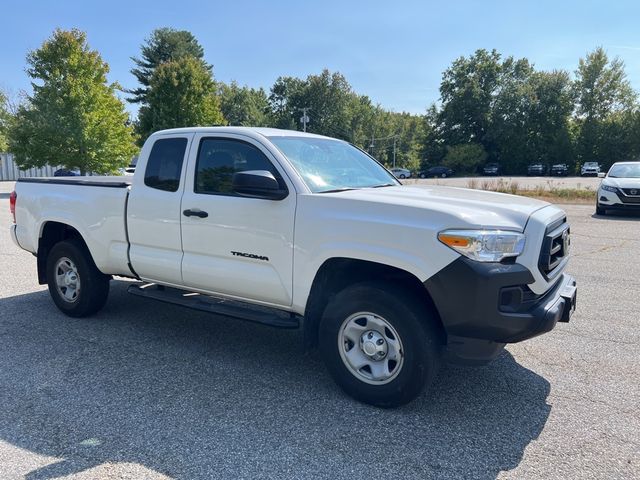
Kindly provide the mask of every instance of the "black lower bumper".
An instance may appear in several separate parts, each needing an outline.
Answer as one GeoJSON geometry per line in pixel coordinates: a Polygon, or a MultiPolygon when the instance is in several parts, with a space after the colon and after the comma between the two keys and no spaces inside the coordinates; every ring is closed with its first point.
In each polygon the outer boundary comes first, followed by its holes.
{"type": "Polygon", "coordinates": [[[640,203],[621,203],[609,204],[599,203],[598,207],[607,210],[626,212],[633,212],[635,213],[640,212],[640,203]]]}
{"type": "Polygon", "coordinates": [[[558,322],[568,322],[575,307],[576,283],[573,277],[563,274],[552,288],[542,295],[536,295],[528,287],[534,280],[530,271],[520,264],[480,263],[461,257],[424,283],[439,313],[448,337],[448,349],[451,357],[474,362],[486,362],[499,354],[505,344],[525,340],[552,330],[558,322]]]}

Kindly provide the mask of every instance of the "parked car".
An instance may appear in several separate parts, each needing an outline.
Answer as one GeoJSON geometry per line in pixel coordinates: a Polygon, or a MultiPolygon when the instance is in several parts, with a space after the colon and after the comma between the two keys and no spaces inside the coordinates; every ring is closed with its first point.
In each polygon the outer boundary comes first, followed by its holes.
{"type": "Polygon", "coordinates": [[[502,173],[501,168],[501,166],[497,163],[490,163],[486,165],[485,165],[483,169],[483,174],[489,176],[497,176],[501,174],[502,173]]]}
{"type": "Polygon", "coordinates": [[[345,141],[305,133],[265,128],[223,127],[194,127],[155,132],[145,141],[134,176],[66,179],[20,178],[10,197],[12,242],[36,256],[38,282],[47,285],[55,306],[70,317],[84,317],[98,312],[106,303],[113,275],[138,280],[129,284],[128,291],[149,301],[155,300],[284,328],[302,328],[306,348],[317,346],[330,373],[343,390],[360,401],[387,407],[408,403],[435,378],[441,358],[468,363],[486,363],[499,356],[506,343],[519,342],[552,330],[558,321],[568,322],[575,306],[576,281],[565,272],[569,256],[569,225],[563,209],[539,200],[484,191],[435,186],[426,188],[405,186],[370,157],[345,141]]]}
{"type": "Polygon", "coordinates": [[[640,211],[640,162],[618,162],[611,167],[607,174],[601,173],[598,175],[603,179],[598,190],[596,202],[596,213],[600,215],[605,215],[607,210],[640,211]]]}
{"type": "Polygon", "coordinates": [[[567,164],[562,163],[560,164],[556,164],[551,167],[551,175],[556,176],[567,176],[569,172],[569,168],[567,164]]]}
{"type": "Polygon", "coordinates": [[[79,176],[80,174],[81,173],[77,170],[71,170],[62,168],[57,170],[54,173],[54,177],[60,177],[75,176],[79,176]]]}
{"type": "Polygon", "coordinates": [[[600,165],[596,162],[586,162],[582,165],[581,170],[581,176],[597,176],[601,173],[601,169],[600,165]]]}
{"type": "Polygon", "coordinates": [[[454,171],[448,167],[440,166],[431,167],[424,171],[421,171],[419,175],[421,179],[422,178],[429,178],[438,177],[443,178],[450,177],[454,175],[454,171]]]}
{"type": "Polygon", "coordinates": [[[401,168],[394,168],[390,169],[391,173],[397,178],[400,179],[410,178],[411,176],[411,171],[407,169],[401,168]]]}
{"type": "Polygon", "coordinates": [[[543,164],[539,163],[535,163],[528,166],[527,171],[527,175],[530,176],[545,176],[547,173],[547,168],[548,167],[543,164]]]}

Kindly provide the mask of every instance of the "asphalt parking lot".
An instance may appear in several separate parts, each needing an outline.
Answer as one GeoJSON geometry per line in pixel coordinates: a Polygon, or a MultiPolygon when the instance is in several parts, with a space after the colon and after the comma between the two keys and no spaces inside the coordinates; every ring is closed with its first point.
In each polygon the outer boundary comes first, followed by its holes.
{"type": "Polygon", "coordinates": [[[570,324],[559,324],[552,333],[508,347],[508,352],[489,366],[478,368],[444,367],[433,389],[403,409],[381,410],[351,401],[334,385],[316,354],[302,354],[300,334],[181,309],[127,295],[125,281],[114,281],[109,302],[102,312],[90,319],[70,319],[55,309],[45,288],[36,284],[35,259],[10,243],[7,194],[0,195],[0,479],[98,478],[475,478],[482,479],[505,478],[640,478],[640,318],[637,313],[640,288],[640,216],[593,217],[593,205],[564,206],[572,223],[573,255],[569,270],[579,281],[578,309],[570,324]]]}

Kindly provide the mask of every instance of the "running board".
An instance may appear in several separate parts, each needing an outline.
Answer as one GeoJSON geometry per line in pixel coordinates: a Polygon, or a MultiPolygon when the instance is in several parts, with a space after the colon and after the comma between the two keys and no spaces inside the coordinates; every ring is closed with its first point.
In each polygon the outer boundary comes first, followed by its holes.
{"type": "Polygon", "coordinates": [[[299,318],[296,314],[284,311],[211,296],[150,283],[137,283],[129,286],[127,291],[131,294],[202,311],[282,328],[299,328],[300,324],[299,318]]]}

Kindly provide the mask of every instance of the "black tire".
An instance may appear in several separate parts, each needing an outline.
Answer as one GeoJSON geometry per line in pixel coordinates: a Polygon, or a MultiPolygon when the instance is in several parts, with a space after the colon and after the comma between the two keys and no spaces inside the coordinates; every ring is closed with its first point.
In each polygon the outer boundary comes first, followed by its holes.
{"type": "Polygon", "coordinates": [[[606,215],[606,209],[599,206],[601,205],[597,204],[596,205],[596,214],[599,215],[606,215]]]}
{"type": "Polygon", "coordinates": [[[407,177],[403,174],[400,174],[399,177],[400,179],[404,179],[407,177]]]}
{"type": "MultiPolygon", "coordinates": [[[[410,293],[392,283],[382,282],[364,282],[347,287],[332,298],[324,312],[320,325],[319,336],[320,351],[326,366],[336,383],[348,394],[359,401],[379,407],[395,407],[408,403],[417,397],[435,378],[440,363],[441,351],[441,338],[436,327],[433,313],[425,301],[416,294],[410,293]],[[342,360],[339,343],[343,324],[358,312],[369,312],[381,317],[396,330],[402,346],[403,360],[395,377],[382,384],[371,384],[361,378],[342,360]]],[[[351,348],[360,348],[355,345],[351,348]]]]}
{"type": "Polygon", "coordinates": [[[104,307],[108,297],[110,276],[105,275],[98,270],[87,248],[82,241],[75,239],[60,242],[53,246],[47,258],[47,278],[50,295],[58,308],[67,315],[73,317],[84,317],[94,314],[104,307]],[[75,265],[80,282],[76,297],[72,301],[66,300],[56,281],[57,270],[62,271],[58,264],[62,258],[68,259],[75,265]]]}
{"type": "Polygon", "coordinates": [[[426,176],[423,172],[422,174],[421,172],[420,177],[422,179],[426,178],[426,176]]]}
{"type": "Polygon", "coordinates": [[[442,173],[441,176],[441,178],[446,178],[447,176],[447,174],[446,173],[442,173]]]}

